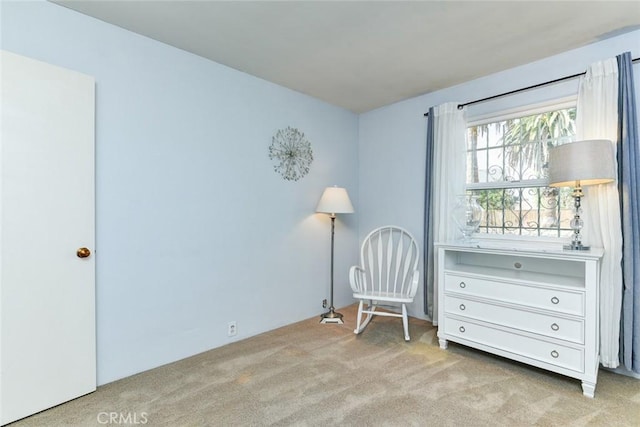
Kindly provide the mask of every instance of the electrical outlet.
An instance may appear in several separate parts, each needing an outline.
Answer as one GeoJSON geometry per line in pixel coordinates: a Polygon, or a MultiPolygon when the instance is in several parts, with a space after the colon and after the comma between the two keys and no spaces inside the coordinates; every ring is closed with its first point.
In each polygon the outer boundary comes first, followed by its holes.
{"type": "Polygon", "coordinates": [[[237,325],[236,321],[232,321],[228,323],[228,330],[227,332],[229,337],[234,336],[237,334],[237,325]]]}
{"type": "Polygon", "coordinates": [[[322,303],[322,307],[325,308],[327,307],[327,300],[325,299],[323,299],[322,303]]]}

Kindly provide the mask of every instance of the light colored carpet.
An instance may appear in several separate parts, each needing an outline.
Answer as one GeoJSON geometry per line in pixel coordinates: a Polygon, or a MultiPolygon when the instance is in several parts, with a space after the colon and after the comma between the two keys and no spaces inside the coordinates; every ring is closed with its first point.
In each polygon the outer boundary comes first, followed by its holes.
{"type": "Polygon", "coordinates": [[[417,318],[410,321],[411,342],[404,342],[400,319],[376,317],[363,334],[354,336],[356,306],[340,309],[345,316],[345,325],[321,325],[317,317],[231,344],[155,369],[99,387],[96,392],[14,423],[12,427],[43,426],[108,426],[108,413],[115,413],[121,425],[176,426],[462,426],[640,426],[640,381],[600,370],[595,399],[583,397],[579,381],[452,344],[447,351],[439,349],[434,326],[417,318]]]}

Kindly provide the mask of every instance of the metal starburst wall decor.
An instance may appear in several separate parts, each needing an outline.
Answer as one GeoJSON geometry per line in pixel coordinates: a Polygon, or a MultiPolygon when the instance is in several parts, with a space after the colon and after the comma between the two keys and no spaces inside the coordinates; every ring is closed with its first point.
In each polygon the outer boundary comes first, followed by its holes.
{"type": "Polygon", "coordinates": [[[274,171],[281,174],[284,179],[290,181],[297,181],[303,177],[309,172],[310,166],[313,160],[313,155],[310,142],[306,139],[304,134],[295,128],[287,127],[288,128],[278,130],[272,138],[272,142],[269,148],[269,157],[274,163],[274,171]]]}

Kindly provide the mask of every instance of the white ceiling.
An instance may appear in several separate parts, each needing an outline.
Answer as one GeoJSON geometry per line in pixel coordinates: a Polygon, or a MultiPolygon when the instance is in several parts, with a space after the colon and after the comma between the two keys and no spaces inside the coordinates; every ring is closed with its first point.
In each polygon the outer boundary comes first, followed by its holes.
{"type": "Polygon", "coordinates": [[[640,1],[413,1],[159,1],[51,0],[61,5],[264,79],[359,113],[530,62],[625,32],[640,28],[640,1]]]}

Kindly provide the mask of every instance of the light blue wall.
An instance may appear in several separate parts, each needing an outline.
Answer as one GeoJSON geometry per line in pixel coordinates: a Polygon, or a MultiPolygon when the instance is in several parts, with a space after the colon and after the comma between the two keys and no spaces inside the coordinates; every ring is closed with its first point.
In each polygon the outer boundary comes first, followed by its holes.
{"type": "MultiPolygon", "coordinates": [[[[324,186],[338,184],[347,188],[358,211],[357,163],[358,116],[350,112],[44,1],[16,2],[1,1],[1,48],[96,77],[97,312],[98,382],[102,384],[231,342],[227,335],[227,321],[237,320],[237,340],[322,313],[321,300],[329,297],[329,260],[330,222],[328,216],[313,213],[324,186]],[[315,159],[308,176],[297,182],[287,182],[274,172],[267,153],[272,134],[288,125],[301,129],[311,142],[315,159]]],[[[336,234],[336,307],[352,303],[347,282],[347,268],[357,261],[357,214],[338,218],[336,234]]]]}
{"type": "MultiPolygon", "coordinates": [[[[450,101],[465,102],[583,71],[589,63],[629,50],[640,57],[639,31],[487,77],[381,108],[360,116],[44,1],[16,2],[1,1],[1,48],[91,75],[96,78],[97,100],[96,116],[98,380],[101,384],[231,342],[226,335],[227,321],[238,321],[237,340],[321,313],[320,301],[328,296],[329,270],[329,219],[312,213],[324,186],[338,184],[347,187],[358,213],[338,217],[336,237],[336,307],[352,303],[347,282],[347,267],[357,262],[358,240],[376,225],[395,224],[408,228],[421,242],[422,232],[426,119],[422,116],[430,106],[450,101]],[[275,131],[288,125],[302,129],[313,144],[315,159],[309,175],[296,183],[285,182],[273,172],[266,150],[275,131]]],[[[471,116],[576,93],[576,81],[468,108],[471,116]]],[[[409,312],[423,318],[421,291],[409,312]]]]}
{"type": "MultiPolygon", "coordinates": [[[[447,102],[458,102],[463,103],[583,72],[590,63],[615,56],[626,51],[631,51],[633,58],[640,57],[640,31],[636,31],[529,64],[391,105],[360,115],[359,134],[359,234],[361,238],[374,226],[390,223],[404,226],[420,240],[422,247],[425,176],[425,147],[427,119],[423,116],[429,107],[447,102]]],[[[468,119],[509,109],[577,94],[578,79],[468,107],[467,112],[468,119]]],[[[424,317],[422,288],[414,303],[409,309],[410,314],[419,317],[424,317]]],[[[634,69],[636,91],[640,92],[640,65],[636,63],[634,69]]],[[[640,101],[640,93],[635,95],[640,101]]]]}

